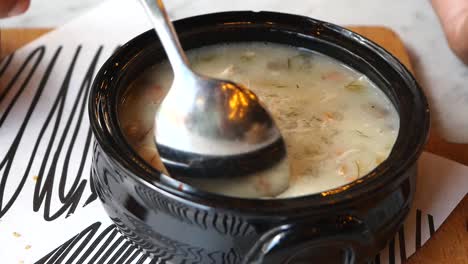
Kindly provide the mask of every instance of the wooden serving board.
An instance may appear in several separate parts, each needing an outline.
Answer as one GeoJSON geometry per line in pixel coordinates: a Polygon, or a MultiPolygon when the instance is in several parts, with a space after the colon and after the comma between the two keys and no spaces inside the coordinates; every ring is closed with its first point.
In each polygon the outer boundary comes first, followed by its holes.
{"type": "MultiPolygon", "coordinates": [[[[462,264],[468,264],[468,196],[465,197],[444,223],[424,246],[406,262],[409,264],[422,264],[439,263],[462,264]]],[[[400,38],[391,30],[385,27],[363,26],[348,27],[354,31],[367,37],[385,48],[397,57],[412,71],[412,69],[409,56],[400,38]]],[[[0,58],[13,52],[26,44],[51,30],[52,29],[0,29],[0,58]]],[[[435,131],[431,130],[429,141],[426,147],[426,150],[435,154],[448,158],[466,165],[468,165],[468,144],[457,144],[449,143],[440,138],[435,131]]]]}

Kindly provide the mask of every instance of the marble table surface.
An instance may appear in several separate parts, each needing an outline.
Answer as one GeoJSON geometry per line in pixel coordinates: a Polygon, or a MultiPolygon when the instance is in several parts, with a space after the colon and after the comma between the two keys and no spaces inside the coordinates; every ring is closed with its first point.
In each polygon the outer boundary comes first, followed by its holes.
{"type": "MultiPolygon", "coordinates": [[[[432,110],[433,124],[445,138],[451,141],[468,143],[468,67],[462,64],[452,53],[447,44],[437,18],[431,7],[429,0],[395,0],[391,1],[383,0],[290,0],[286,1],[278,0],[243,0],[231,1],[199,0],[195,1],[185,0],[166,1],[171,17],[175,19],[203,13],[231,10],[265,10],[287,12],[305,15],[343,25],[383,25],[391,28],[400,35],[411,55],[416,72],[416,76],[429,98],[432,110]]],[[[58,27],[101,2],[97,0],[66,1],[60,0],[32,0],[32,5],[27,14],[19,17],[0,20],[0,27],[58,27]]]]}

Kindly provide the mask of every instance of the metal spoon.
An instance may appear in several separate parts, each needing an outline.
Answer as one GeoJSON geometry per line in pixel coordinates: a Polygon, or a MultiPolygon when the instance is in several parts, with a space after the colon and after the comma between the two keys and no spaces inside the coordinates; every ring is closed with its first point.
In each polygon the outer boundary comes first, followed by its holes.
{"type": "Polygon", "coordinates": [[[174,72],[173,84],[161,104],[156,114],[154,134],[157,148],[164,165],[171,176],[179,178],[202,180],[231,179],[238,181],[243,177],[261,177],[255,180],[266,184],[265,190],[261,190],[262,195],[274,196],[284,191],[289,186],[289,170],[287,164],[286,147],[280,132],[268,111],[264,108],[256,95],[244,86],[229,81],[210,78],[197,74],[191,70],[188,60],[181,46],[161,0],[140,0],[150,18],[164,48],[174,72]]]}

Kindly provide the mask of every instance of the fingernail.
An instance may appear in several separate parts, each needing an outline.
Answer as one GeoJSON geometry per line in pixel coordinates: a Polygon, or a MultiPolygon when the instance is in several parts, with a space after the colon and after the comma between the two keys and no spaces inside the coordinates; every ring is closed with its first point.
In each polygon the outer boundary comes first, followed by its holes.
{"type": "Polygon", "coordinates": [[[29,0],[19,0],[11,10],[9,11],[8,16],[8,17],[15,16],[19,15],[23,13],[28,9],[30,2],[29,0]]]}

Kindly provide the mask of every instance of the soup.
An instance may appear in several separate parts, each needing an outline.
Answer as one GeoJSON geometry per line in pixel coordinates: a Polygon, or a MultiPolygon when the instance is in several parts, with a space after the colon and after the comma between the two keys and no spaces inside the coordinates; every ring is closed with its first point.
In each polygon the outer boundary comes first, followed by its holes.
{"type": "MultiPolygon", "coordinates": [[[[286,142],[289,160],[290,181],[288,189],[277,197],[283,198],[307,195],[332,189],[354,181],[366,175],[388,157],[397,138],[399,127],[399,117],[393,105],[384,93],[364,75],[329,57],[310,51],[273,43],[253,42],[249,43],[222,44],[191,50],[187,54],[194,70],[208,76],[231,80],[245,85],[257,94],[271,112],[286,142]]],[[[130,85],[119,104],[119,119],[124,134],[128,142],[143,159],[160,171],[164,171],[153,140],[153,122],[157,106],[172,83],[172,69],[166,61],[143,73],[130,85]]],[[[233,196],[246,197],[265,196],[265,195],[246,188],[245,182],[237,184],[228,184],[224,182],[198,183],[191,182],[194,186],[208,191],[233,196]]]]}

